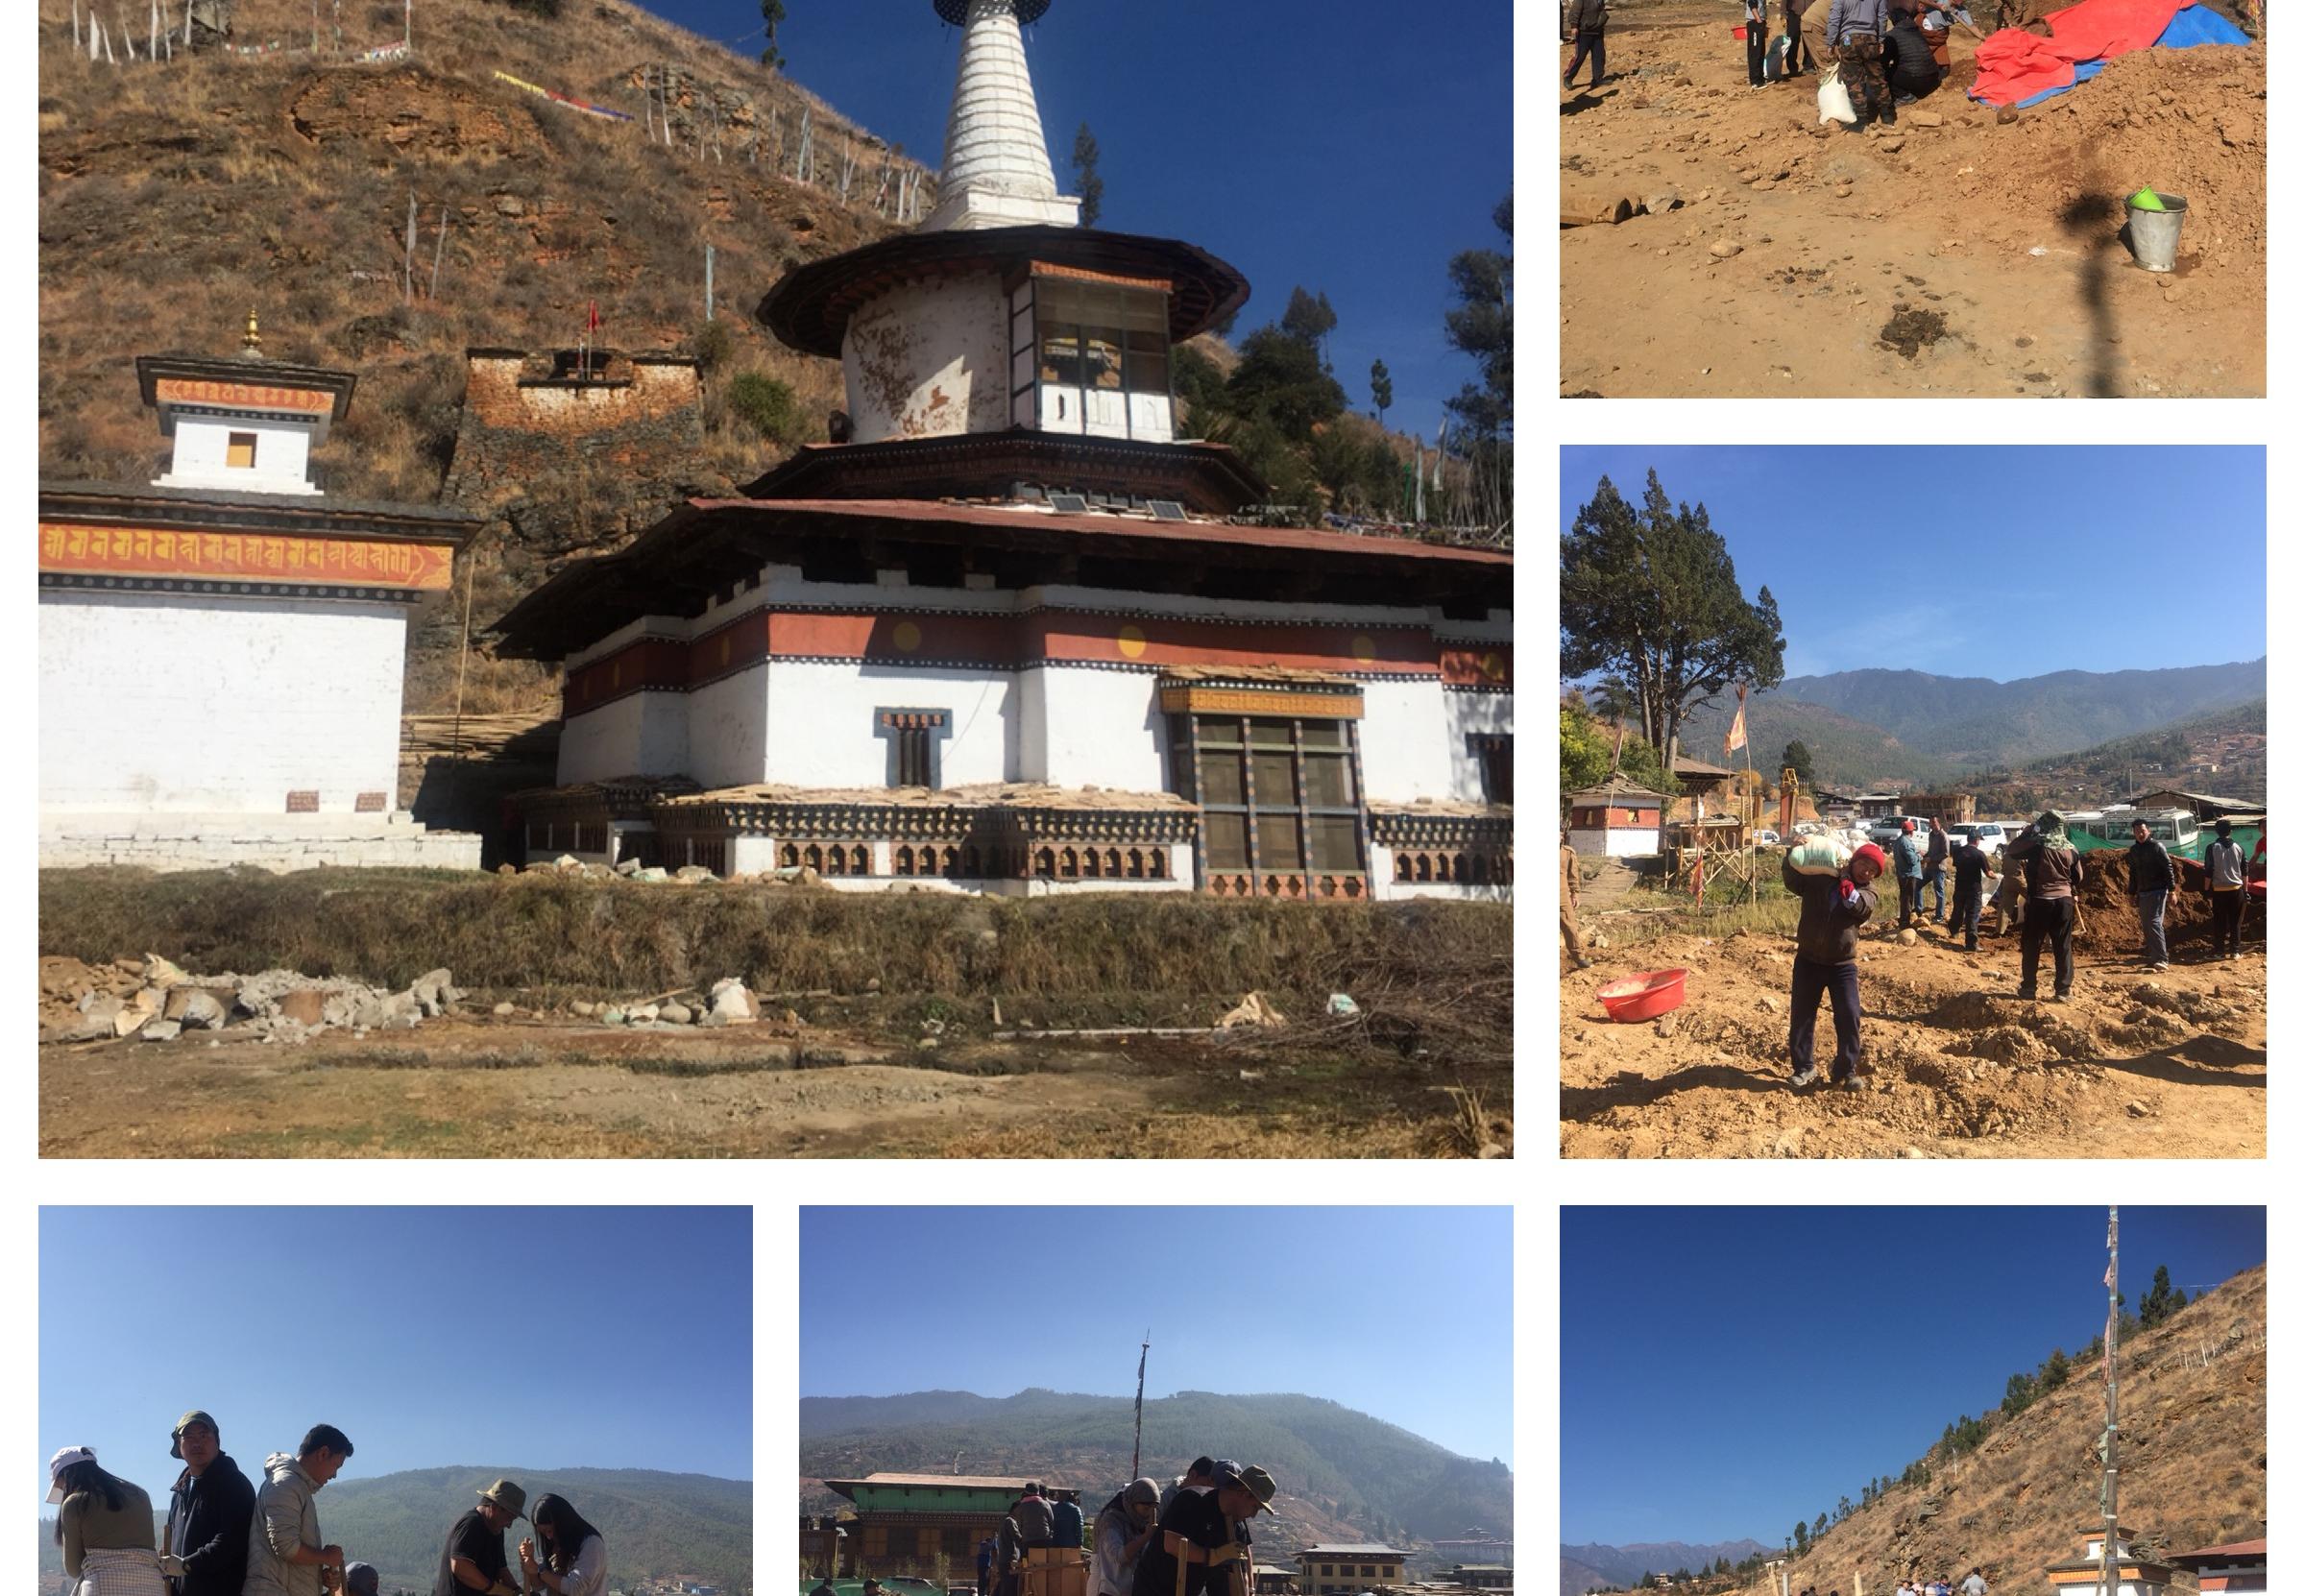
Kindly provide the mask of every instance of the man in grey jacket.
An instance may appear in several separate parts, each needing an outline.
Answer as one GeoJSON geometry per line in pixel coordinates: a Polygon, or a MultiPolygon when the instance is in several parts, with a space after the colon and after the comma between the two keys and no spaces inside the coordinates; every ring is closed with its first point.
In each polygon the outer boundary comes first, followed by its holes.
{"type": "Polygon", "coordinates": [[[256,1493],[251,1525],[248,1569],[242,1596],[321,1596],[327,1584],[341,1584],[345,1562],[342,1547],[323,1542],[313,1496],[337,1474],[354,1447],[342,1431],[323,1423],[307,1431],[295,1457],[279,1452],[266,1458],[264,1482],[256,1493]]]}
{"type": "Polygon", "coordinates": [[[1870,115],[1877,114],[1882,126],[1895,126],[1895,111],[1880,60],[1888,30],[1887,0],[1832,0],[1827,20],[1826,38],[1841,70],[1840,77],[1850,94],[1856,120],[1843,127],[1852,132],[1861,131],[1870,115]]]}

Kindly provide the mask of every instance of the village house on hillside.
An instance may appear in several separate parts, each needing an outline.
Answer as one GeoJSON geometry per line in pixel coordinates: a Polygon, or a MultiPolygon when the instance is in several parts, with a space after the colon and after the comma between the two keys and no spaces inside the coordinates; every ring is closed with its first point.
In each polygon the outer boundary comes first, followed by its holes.
{"type": "Polygon", "coordinates": [[[724,875],[812,869],[837,887],[954,886],[1018,894],[1123,889],[1322,900],[1509,896],[1513,716],[1511,554],[1494,549],[1257,524],[1265,487],[1228,447],[1178,437],[1170,351],[1239,307],[1249,284],[1224,260],[1184,242],[1083,229],[1053,178],[1019,32],[1050,0],[934,0],[938,15],[965,26],[938,201],[922,229],[792,270],[762,302],[762,319],[791,349],[842,360],[847,401],[828,443],[805,447],[737,497],[682,502],[623,551],[569,566],[495,623],[500,654],[559,664],[566,672],[557,785],[518,801],[527,857],[705,866],[724,875]]]}
{"type": "Polygon", "coordinates": [[[449,591],[455,560],[476,524],[464,511],[440,506],[340,501],[322,493],[310,459],[352,403],[353,375],[265,360],[253,314],[236,358],[150,355],[135,362],[143,396],[171,446],[170,469],[149,484],[42,481],[38,487],[39,861],[42,865],[137,864],[154,866],[479,865],[479,836],[429,831],[398,807],[400,694],[408,614],[423,594],[449,591]]]}

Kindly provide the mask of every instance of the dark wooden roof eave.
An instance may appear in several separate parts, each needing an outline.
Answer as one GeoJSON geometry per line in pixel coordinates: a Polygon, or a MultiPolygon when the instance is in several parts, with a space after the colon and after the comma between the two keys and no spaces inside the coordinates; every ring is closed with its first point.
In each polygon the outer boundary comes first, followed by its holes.
{"type": "Polygon", "coordinates": [[[238,381],[328,391],[332,397],[331,421],[341,421],[348,411],[357,381],[356,374],[291,363],[167,353],[139,356],[135,362],[143,403],[157,405],[157,382],[163,377],[182,377],[196,380],[238,381]]]}
{"type": "Polygon", "coordinates": [[[922,504],[900,516],[865,503],[691,499],[661,520],[622,550],[566,568],[491,624],[500,657],[553,661],[567,658],[644,616],[688,613],[714,590],[768,563],[778,544],[797,536],[869,537],[940,544],[991,544],[1031,554],[1089,556],[1123,562],[1280,569],[1357,565],[1355,574],[1398,583],[1403,594],[1437,585],[1468,591],[1498,583],[1502,608],[1511,604],[1510,554],[1334,534],[1196,524],[1201,535],[1187,540],[1176,523],[1008,514],[996,520],[981,506],[922,504]]]}
{"type": "Polygon", "coordinates": [[[904,234],[795,267],[777,282],[760,303],[757,316],[782,342],[801,352],[839,359],[847,319],[859,307],[902,282],[974,273],[1005,273],[1035,259],[1128,276],[1160,276],[1172,280],[1170,336],[1178,344],[1225,319],[1249,301],[1247,278],[1226,261],[1184,241],[1050,225],[904,234]]]}

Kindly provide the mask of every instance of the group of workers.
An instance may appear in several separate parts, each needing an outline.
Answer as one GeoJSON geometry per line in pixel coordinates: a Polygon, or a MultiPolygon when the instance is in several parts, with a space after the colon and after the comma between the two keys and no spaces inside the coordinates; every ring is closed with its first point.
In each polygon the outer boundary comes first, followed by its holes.
{"type": "MultiPolygon", "coordinates": [[[[1932,917],[1922,905],[1926,888],[1936,885],[1938,913],[1933,918],[1962,931],[1965,951],[1976,953],[1984,879],[1993,862],[1968,834],[1956,843],[1939,827],[1923,845],[1908,819],[1888,854],[1870,841],[1856,849],[1838,875],[1796,871],[1788,853],[1780,872],[1785,887],[1802,900],[1791,980],[1788,1048],[1794,1087],[1815,1083],[1814,1033],[1820,998],[1831,998],[1837,1040],[1829,1075],[1833,1085],[1864,1091],[1871,1078],[1858,1073],[1861,1010],[1856,962],[1858,931],[1878,907],[1873,883],[1894,867],[1899,894],[1899,931],[1932,917]],[[1950,866],[1954,884],[1949,923],[1944,909],[1943,878],[1950,866]]],[[[2088,872],[2060,814],[2050,810],[2030,822],[2003,850],[1994,901],[2003,936],[2014,926],[2020,937],[2019,1000],[2037,1000],[2039,968],[2045,944],[2052,956],[2052,1002],[2069,1002],[2074,982],[2073,940],[2079,922],[2078,890],[2088,872]]],[[[2178,880],[2175,865],[2145,818],[2133,821],[2128,887],[2143,928],[2141,962],[2155,973],[2169,968],[2165,915],[2178,880]]],[[[2203,884],[2213,911],[2213,958],[2237,959],[2251,868],[2228,820],[2220,820],[2203,857],[2203,884]]]]}
{"type": "MultiPolygon", "coordinates": [[[[50,1502],[60,1506],[55,1534],[79,1596],[378,1596],[378,1570],[369,1563],[346,1560],[342,1546],[324,1540],[314,1498],[354,1453],[352,1441],[334,1425],[313,1425],[295,1451],[268,1456],[261,1484],[254,1485],[221,1445],[219,1425],[206,1411],[184,1413],[171,1433],[170,1457],[182,1463],[157,1546],[152,1500],[145,1490],[101,1467],[89,1447],[64,1447],[50,1459],[50,1502]]],[[[604,1596],[607,1554],[601,1536],[564,1498],[546,1493],[529,1510],[522,1487],[501,1479],[479,1491],[477,1504],[457,1517],[445,1539],[431,1596],[604,1596]],[[514,1581],[502,1537],[523,1516],[535,1532],[518,1544],[519,1582],[514,1581]]]]}
{"type": "MultiPolygon", "coordinates": [[[[1845,131],[1859,132],[1872,120],[1894,127],[1897,108],[1933,93],[1949,73],[1951,29],[1957,24],[1977,32],[1969,12],[1956,0],[1778,0],[1783,53],[1774,61],[1768,0],[1744,0],[1744,36],[1748,84],[1756,87],[1815,70],[1820,60],[1838,64],[1856,120],[1841,124],[1845,131]]],[[[1560,36],[1573,51],[1562,84],[1568,88],[1588,60],[1592,63],[1588,87],[1598,88],[1606,76],[1607,0],[1564,0],[1560,36]]]]}
{"type": "MultiPolygon", "coordinates": [[[[1275,1489],[1272,1476],[1261,1467],[1202,1456],[1166,1485],[1149,1477],[1136,1479],[1113,1495],[1085,1526],[1077,1490],[1044,1489],[1040,1482],[1030,1482],[995,1533],[980,1541],[977,1558],[978,1596],[1020,1596],[1032,1551],[1062,1547],[1088,1553],[1087,1596],[1252,1596],[1250,1522],[1259,1513],[1271,1511],[1275,1489]]],[[[877,1596],[874,1582],[866,1582],[866,1596],[877,1596]]]]}

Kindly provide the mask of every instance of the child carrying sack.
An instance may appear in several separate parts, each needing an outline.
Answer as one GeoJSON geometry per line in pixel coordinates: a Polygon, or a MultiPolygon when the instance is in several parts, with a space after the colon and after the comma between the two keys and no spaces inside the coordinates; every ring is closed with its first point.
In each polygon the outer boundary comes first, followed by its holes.
{"type": "Polygon", "coordinates": [[[1827,70],[1820,81],[1817,97],[1821,124],[1837,122],[1845,124],[1856,124],[1856,117],[1849,93],[1841,81],[1837,62],[1827,70]]]}

